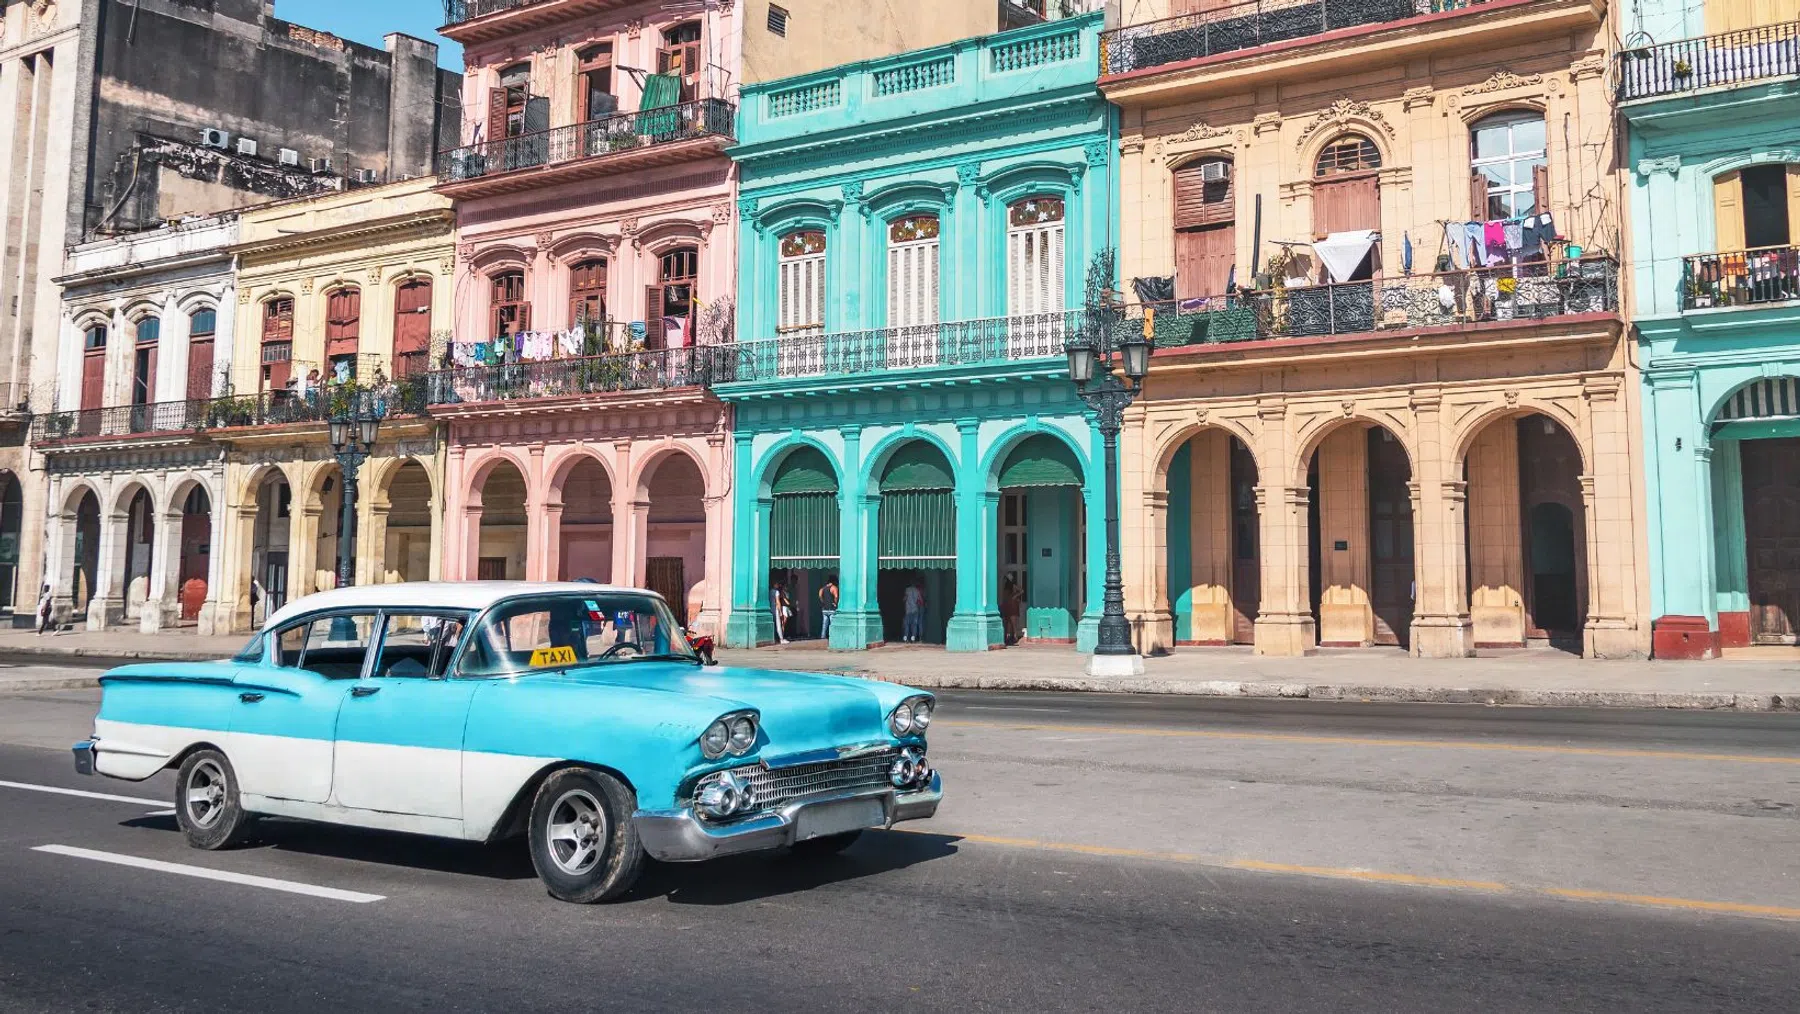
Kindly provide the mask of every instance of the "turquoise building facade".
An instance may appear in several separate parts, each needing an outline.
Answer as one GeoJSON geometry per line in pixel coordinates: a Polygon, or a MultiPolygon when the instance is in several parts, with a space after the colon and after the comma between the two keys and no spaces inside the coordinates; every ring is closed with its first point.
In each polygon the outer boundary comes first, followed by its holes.
{"type": "Polygon", "coordinates": [[[985,651],[1018,636],[1091,648],[1097,628],[1104,553],[1101,443],[1067,375],[1063,341],[1081,325],[1085,273],[1093,254],[1116,243],[1116,119],[1095,86],[1100,15],[1090,15],[744,87],[734,158],[740,171],[737,336],[713,390],[733,407],[735,557],[727,642],[743,646],[777,639],[776,594],[793,606],[781,632],[790,637],[826,636],[827,581],[839,589],[827,640],[839,650],[907,640],[985,651]]]}
{"type": "Polygon", "coordinates": [[[1753,5],[1714,6],[1651,0],[1636,12],[1631,41],[1647,43],[1618,54],[1619,106],[1629,131],[1630,193],[1637,331],[1642,379],[1654,655],[1704,659],[1757,644],[1792,645],[1800,618],[1800,22],[1754,24],[1753,5]]]}

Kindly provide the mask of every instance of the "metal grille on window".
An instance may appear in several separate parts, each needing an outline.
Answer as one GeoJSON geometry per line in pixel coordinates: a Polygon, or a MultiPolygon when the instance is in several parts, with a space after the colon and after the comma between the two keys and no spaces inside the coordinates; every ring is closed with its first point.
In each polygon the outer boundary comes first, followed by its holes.
{"type": "Polygon", "coordinates": [[[1315,164],[1315,177],[1323,177],[1341,173],[1361,172],[1379,169],[1381,164],[1379,151],[1370,139],[1355,135],[1348,135],[1332,143],[1322,150],[1315,164]]]}
{"type": "Polygon", "coordinates": [[[905,368],[937,364],[939,357],[937,334],[939,291],[939,219],[935,216],[910,216],[895,220],[889,228],[888,287],[888,323],[893,332],[888,341],[887,364],[888,368],[905,368]]]}
{"type": "Polygon", "coordinates": [[[781,239],[778,263],[778,306],[779,374],[785,376],[816,374],[824,371],[823,343],[826,265],[826,237],[822,231],[808,230],[789,234],[781,239]]]}

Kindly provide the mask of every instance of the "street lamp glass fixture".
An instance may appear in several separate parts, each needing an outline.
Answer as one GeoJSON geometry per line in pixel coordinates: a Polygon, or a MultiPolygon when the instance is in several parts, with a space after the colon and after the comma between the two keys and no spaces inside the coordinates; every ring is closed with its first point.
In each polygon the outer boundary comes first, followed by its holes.
{"type": "Polygon", "coordinates": [[[349,442],[350,437],[349,432],[350,424],[347,419],[335,418],[329,422],[329,441],[332,447],[337,450],[343,450],[349,442]]]}
{"type": "Polygon", "coordinates": [[[1134,335],[1125,339],[1122,343],[1123,368],[1127,378],[1133,381],[1140,381],[1147,375],[1150,345],[1143,337],[1134,335]]]}
{"type": "Polygon", "coordinates": [[[1084,386],[1092,381],[1095,365],[1095,351],[1091,343],[1084,335],[1069,340],[1066,345],[1066,350],[1071,378],[1077,386],[1084,386]]]}
{"type": "Polygon", "coordinates": [[[373,417],[366,417],[359,420],[360,438],[364,446],[372,449],[375,443],[379,421],[373,417]]]}

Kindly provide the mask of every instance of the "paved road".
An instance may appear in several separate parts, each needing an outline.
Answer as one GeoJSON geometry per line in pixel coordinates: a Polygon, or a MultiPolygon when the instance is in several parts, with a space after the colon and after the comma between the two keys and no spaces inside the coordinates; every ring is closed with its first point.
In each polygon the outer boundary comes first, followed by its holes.
{"type": "Polygon", "coordinates": [[[622,904],[584,909],[547,900],[521,851],[282,823],[267,826],[261,845],[220,855],[186,850],[167,815],[168,775],[138,785],[73,776],[64,746],[85,734],[96,696],[87,691],[0,698],[0,780],[124,797],[103,799],[0,786],[0,1010],[401,1010],[694,1009],[725,1004],[771,1009],[1330,1011],[1792,1011],[1800,1008],[1800,877],[1791,873],[1800,837],[1800,715],[1561,711],[1043,695],[947,694],[932,751],[953,792],[939,817],[916,833],[872,833],[842,858],[814,865],[750,857],[701,867],[661,867],[622,904]],[[104,862],[44,845],[276,879],[289,891],[104,862]],[[377,901],[318,896],[319,889],[380,897],[377,901]]]}

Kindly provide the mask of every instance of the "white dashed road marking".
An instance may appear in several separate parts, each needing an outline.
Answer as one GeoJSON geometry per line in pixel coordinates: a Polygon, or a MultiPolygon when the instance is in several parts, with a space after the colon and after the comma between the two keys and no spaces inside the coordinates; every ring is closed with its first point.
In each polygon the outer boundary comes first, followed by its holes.
{"type": "Polygon", "coordinates": [[[383,896],[251,875],[235,873],[126,855],[52,844],[34,847],[35,851],[172,874],[353,903],[368,903],[384,900],[383,896]]]}
{"type": "Polygon", "coordinates": [[[124,803],[140,804],[155,807],[164,807],[168,804],[166,800],[116,795],[44,785],[6,781],[0,781],[0,787],[124,803]]]}

